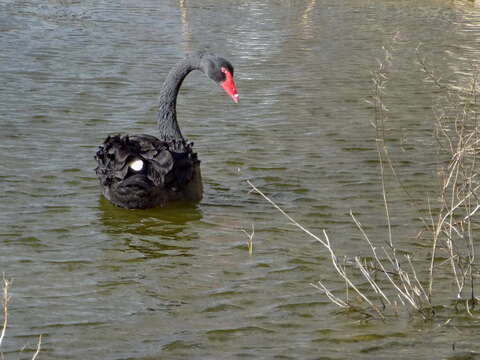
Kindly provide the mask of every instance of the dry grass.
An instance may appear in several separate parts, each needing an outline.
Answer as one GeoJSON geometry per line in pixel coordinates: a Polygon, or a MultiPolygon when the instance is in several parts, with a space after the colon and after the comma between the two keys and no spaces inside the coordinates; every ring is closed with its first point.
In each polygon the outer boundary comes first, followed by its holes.
{"type": "Polygon", "coordinates": [[[243,233],[247,236],[247,242],[248,250],[250,257],[253,253],[253,241],[255,233],[254,225],[252,222],[251,229],[252,227],[251,233],[248,233],[246,230],[242,229],[241,229],[243,233]]]}
{"type": "MultiPolygon", "coordinates": [[[[0,357],[2,360],[6,358],[5,357],[1,350],[2,346],[7,330],[8,325],[9,303],[11,299],[9,293],[9,289],[11,285],[11,281],[6,279],[4,274],[2,282],[2,294],[1,301],[3,316],[3,322],[2,329],[0,333],[0,357]]],[[[37,359],[41,349],[42,340],[42,336],[40,334],[37,344],[36,349],[31,359],[33,360],[37,359]]]]}
{"type": "Polygon", "coordinates": [[[479,231],[479,221],[475,216],[480,208],[480,166],[477,157],[480,147],[480,125],[478,121],[478,78],[480,71],[473,65],[469,86],[452,88],[442,82],[441,78],[436,76],[426,59],[417,50],[420,65],[426,79],[443,92],[439,104],[434,109],[435,133],[440,161],[438,172],[439,176],[440,190],[439,209],[434,215],[431,211],[428,217],[429,225],[426,229],[432,239],[432,254],[429,281],[429,293],[431,297],[434,279],[435,263],[435,254],[440,251],[447,255],[456,289],[456,301],[465,303],[465,308],[470,315],[470,308],[475,306],[477,299],[475,295],[474,276],[474,269],[476,265],[475,246],[475,230],[479,231]]]}
{"type": "MultiPolygon", "coordinates": [[[[474,72],[469,89],[452,88],[435,75],[427,61],[417,49],[419,67],[424,74],[426,81],[444,95],[434,110],[433,132],[438,146],[438,165],[439,191],[433,198],[426,197],[427,211],[420,211],[419,202],[405,188],[391,157],[385,139],[385,125],[388,110],[383,102],[387,83],[391,54],[385,48],[385,56],[378,63],[373,75],[373,93],[371,102],[375,110],[374,121],[370,122],[376,131],[376,148],[379,164],[379,174],[387,229],[383,246],[378,246],[369,237],[365,228],[351,211],[351,217],[372,255],[372,262],[355,255],[353,266],[341,261],[324,229],[321,237],[316,235],[295,220],[252,183],[247,181],[253,191],[260,195],[288,219],[290,223],[316,240],[328,251],[333,271],[345,284],[345,297],[338,296],[338,291],[331,290],[321,281],[312,285],[326,295],[329,300],[340,308],[361,313],[373,317],[383,319],[390,315],[396,315],[402,309],[412,310],[426,320],[434,317],[436,275],[440,267],[450,266],[450,279],[455,285],[450,298],[464,304],[463,308],[469,315],[478,300],[475,294],[475,271],[476,265],[475,238],[480,226],[475,216],[480,212],[480,166],[476,156],[480,147],[480,126],[477,120],[479,106],[477,96],[478,71],[474,72]],[[392,177],[418,212],[423,228],[419,230],[420,236],[418,241],[429,241],[431,248],[426,261],[414,261],[408,253],[415,253],[416,249],[399,249],[395,243],[392,231],[390,203],[386,183],[392,177]],[[348,296],[352,290],[357,296],[348,296]],[[445,257],[448,261],[437,261],[445,257]]],[[[445,284],[444,278],[437,286],[445,284]]]]}

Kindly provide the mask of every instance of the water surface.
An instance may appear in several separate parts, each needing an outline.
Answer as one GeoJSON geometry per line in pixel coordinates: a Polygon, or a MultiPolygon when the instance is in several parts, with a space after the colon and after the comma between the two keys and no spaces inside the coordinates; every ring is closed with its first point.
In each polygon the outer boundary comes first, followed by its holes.
{"type": "MultiPolygon", "coordinates": [[[[315,233],[327,229],[339,253],[351,256],[369,253],[348,215],[352,208],[376,242],[386,237],[375,147],[372,108],[366,101],[372,93],[372,73],[385,45],[393,55],[386,98],[389,107],[388,138],[406,184],[418,199],[435,190],[435,155],[431,107],[435,97],[416,64],[416,48],[420,45],[439,73],[452,77],[460,87],[479,55],[480,12],[468,2],[429,0],[221,1],[139,1],[5,0],[0,5],[0,186],[0,270],[13,279],[10,324],[3,348],[6,358],[29,358],[39,333],[44,335],[41,359],[345,359],[454,358],[480,351],[478,319],[457,318],[451,326],[437,327],[446,317],[428,324],[409,315],[388,322],[366,321],[355,315],[343,314],[309,283],[325,278],[334,289],[344,286],[333,274],[326,251],[316,242],[294,229],[279,213],[257,195],[249,193],[248,178],[272,197],[278,204],[315,233]],[[232,61],[242,102],[237,106],[201,73],[191,74],[185,82],[177,105],[182,133],[194,142],[202,162],[205,195],[201,204],[135,212],[116,208],[102,198],[93,170],[96,147],[108,133],[155,133],[156,101],[162,81],[171,66],[187,52],[203,48],[220,54],[232,61]],[[248,255],[244,230],[255,224],[254,254],[248,255]],[[21,355],[15,354],[26,344],[30,345],[21,355]]],[[[400,191],[392,185],[394,233],[401,245],[416,246],[416,215],[400,191]]]]}

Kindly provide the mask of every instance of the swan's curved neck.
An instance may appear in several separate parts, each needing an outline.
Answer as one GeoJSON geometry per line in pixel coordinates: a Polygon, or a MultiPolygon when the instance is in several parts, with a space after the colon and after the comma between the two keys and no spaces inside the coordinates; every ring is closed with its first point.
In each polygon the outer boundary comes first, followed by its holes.
{"type": "Polygon", "coordinates": [[[160,94],[159,103],[158,123],[160,134],[160,139],[165,141],[174,140],[183,140],[183,137],[179,128],[176,115],[176,102],[179,90],[185,77],[193,70],[200,69],[199,65],[200,61],[198,57],[188,56],[176,64],[168,74],[164,83],[160,94]]]}

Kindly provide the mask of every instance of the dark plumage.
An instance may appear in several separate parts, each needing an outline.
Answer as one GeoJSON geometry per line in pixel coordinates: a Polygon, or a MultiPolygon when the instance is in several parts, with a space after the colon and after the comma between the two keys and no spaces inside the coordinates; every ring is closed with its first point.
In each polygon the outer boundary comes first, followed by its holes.
{"type": "Polygon", "coordinates": [[[95,170],[103,190],[104,196],[114,204],[121,207],[133,209],[157,207],[162,207],[170,202],[179,200],[188,201],[200,201],[202,197],[202,185],[200,169],[200,162],[197,158],[197,154],[192,151],[193,144],[185,141],[180,131],[176,117],[176,99],[183,80],[192,70],[200,70],[213,80],[221,85],[234,101],[238,103],[238,96],[233,79],[233,67],[228,61],[213,54],[198,52],[186,57],[174,66],[168,75],[161,90],[158,119],[159,133],[159,138],[149,135],[121,135],[109,136],[99,148],[95,157],[98,166],[95,170]]]}

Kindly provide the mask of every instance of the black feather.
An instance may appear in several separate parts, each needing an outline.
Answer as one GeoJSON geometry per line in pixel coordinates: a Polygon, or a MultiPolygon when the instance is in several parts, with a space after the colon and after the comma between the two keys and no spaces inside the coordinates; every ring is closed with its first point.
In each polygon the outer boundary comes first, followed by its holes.
{"type": "MultiPolygon", "coordinates": [[[[192,150],[192,144],[184,141],[163,141],[149,135],[116,135],[109,136],[99,148],[95,157],[97,164],[96,173],[104,190],[104,195],[116,205],[129,208],[141,208],[157,206],[163,206],[166,202],[177,199],[198,200],[201,194],[192,194],[192,182],[197,171],[200,178],[199,165],[200,161],[192,150]],[[137,172],[129,165],[136,160],[143,160],[143,168],[137,172]],[[191,199],[192,195],[196,199],[191,199]]],[[[201,182],[194,182],[193,186],[201,189],[201,182]]]]}

